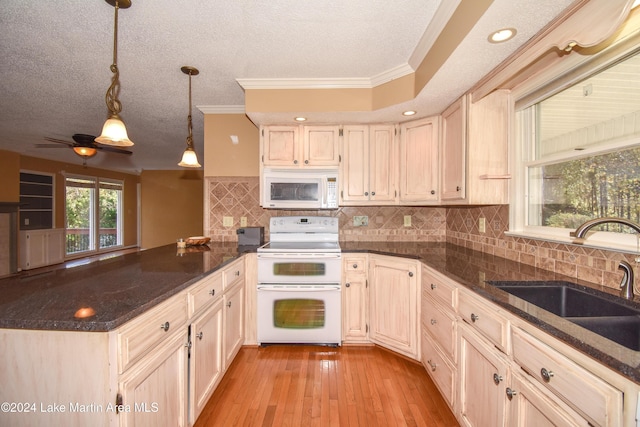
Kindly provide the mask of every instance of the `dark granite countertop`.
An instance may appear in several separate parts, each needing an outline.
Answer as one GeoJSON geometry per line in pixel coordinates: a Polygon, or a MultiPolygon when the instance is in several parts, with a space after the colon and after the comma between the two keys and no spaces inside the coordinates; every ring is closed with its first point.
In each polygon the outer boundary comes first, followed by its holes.
{"type": "Polygon", "coordinates": [[[359,252],[398,256],[417,259],[455,281],[465,286],[512,313],[552,335],[574,348],[600,362],[629,379],[640,384],[640,353],[604,338],[567,320],[535,306],[521,299],[487,283],[487,281],[564,281],[573,283],[586,288],[604,292],[618,301],[640,309],[637,296],[634,301],[627,301],[618,297],[615,290],[579,280],[488,254],[444,243],[395,242],[340,242],[343,253],[355,253],[359,252]]]}
{"type": "Polygon", "coordinates": [[[0,328],[93,331],[109,331],[174,295],[206,275],[227,264],[242,254],[236,243],[215,243],[208,246],[187,248],[179,254],[175,244],[110,257],[106,254],[99,259],[66,263],[58,267],[28,271],[0,280],[0,328]],[[74,317],[79,308],[92,308],[96,314],[84,319],[74,317]]]}

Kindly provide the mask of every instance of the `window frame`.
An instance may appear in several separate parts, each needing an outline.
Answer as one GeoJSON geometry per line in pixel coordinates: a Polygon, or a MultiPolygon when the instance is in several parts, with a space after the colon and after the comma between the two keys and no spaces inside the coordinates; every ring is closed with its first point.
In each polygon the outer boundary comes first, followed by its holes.
{"type": "MultiPolygon", "coordinates": [[[[569,234],[573,229],[528,225],[529,205],[528,199],[529,177],[528,171],[529,167],[565,160],[582,158],[613,151],[640,146],[640,136],[627,137],[588,147],[579,153],[572,155],[568,152],[558,153],[547,157],[542,160],[535,160],[535,120],[536,116],[535,105],[541,101],[633,55],[640,55],[640,46],[637,45],[631,49],[624,49],[626,42],[623,47],[614,45],[580,64],[571,68],[564,64],[558,64],[554,69],[556,73],[553,81],[537,85],[529,83],[511,91],[515,100],[514,129],[511,146],[511,163],[513,167],[512,183],[510,193],[510,218],[509,229],[505,235],[568,244],[574,243],[574,239],[569,234]]],[[[597,231],[590,234],[588,239],[584,240],[582,246],[640,254],[640,235],[611,232],[597,231]]]]}

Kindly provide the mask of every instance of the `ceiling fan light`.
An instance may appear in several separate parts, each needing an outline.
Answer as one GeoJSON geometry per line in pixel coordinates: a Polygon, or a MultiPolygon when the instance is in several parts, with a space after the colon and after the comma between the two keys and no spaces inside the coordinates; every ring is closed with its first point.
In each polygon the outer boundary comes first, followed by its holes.
{"type": "Polygon", "coordinates": [[[123,121],[116,115],[111,115],[106,121],[103,127],[102,133],[99,137],[95,138],[95,142],[106,145],[119,146],[125,147],[134,145],[132,141],[128,137],[126,128],[123,121]]]}
{"type": "Polygon", "coordinates": [[[183,167],[200,168],[201,166],[198,161],[196,153],[191,147],[187,147],[184,152],[181,161],[177,165],[183,167]]]}
{"type": "Polygon", "coordinates": [[[96,155],[97,151],[95,148],[89,147],[79,146],[75,146],[74,148],[73,146],[73,151],[78,155],[85,158],[92,157],[96,155]]]}

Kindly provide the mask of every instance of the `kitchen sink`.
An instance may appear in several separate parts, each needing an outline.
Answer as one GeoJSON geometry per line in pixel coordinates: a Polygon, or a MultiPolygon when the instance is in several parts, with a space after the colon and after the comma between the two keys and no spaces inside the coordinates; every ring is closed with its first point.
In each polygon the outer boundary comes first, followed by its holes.
{"type": "Polygon", "coordinates": [[[616,297],[593,290],[586,291],[569,282],[503,282],[496,281],[488,283],[504,291],[600,335],[635,351],[640,351],[640,309],[625,304],[622,300],[618,301],[616,297]]]}

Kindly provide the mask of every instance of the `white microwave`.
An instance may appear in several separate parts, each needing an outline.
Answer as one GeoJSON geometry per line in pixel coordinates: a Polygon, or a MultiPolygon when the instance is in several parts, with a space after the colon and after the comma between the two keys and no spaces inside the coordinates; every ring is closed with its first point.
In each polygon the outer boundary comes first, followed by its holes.
{"type": "Polygon", "coordinates": [[[263,178],[261,184],[262,205],[264,208],[305,210],[310,209],[338,209],[338,170],[328,170],[322,169],[308,170],[271,169],[265,168],[263,172],[263,178]]]}

